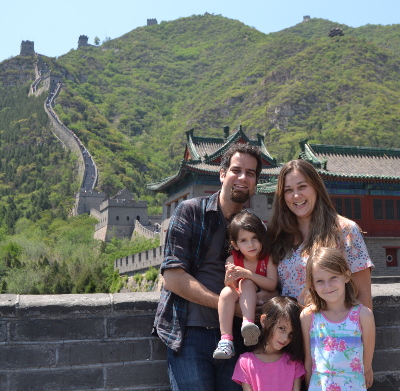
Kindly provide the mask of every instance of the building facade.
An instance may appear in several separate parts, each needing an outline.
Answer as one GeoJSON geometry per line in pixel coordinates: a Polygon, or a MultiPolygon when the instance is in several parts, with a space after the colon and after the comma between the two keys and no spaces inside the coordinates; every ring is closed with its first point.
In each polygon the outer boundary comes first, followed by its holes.
{"type": "MultiPolygon", "coordinates": [[[[194,129],[186,132],[187,142],[180,168],[178,173],[159,182],[147,185],[149,189],[158,192],[165,192],[168,196],[163,207],[161,231],[161,243],[163,243],[164,235],[171,217],[175,209],[183,200],[212,194],[221,189],[219,176],[221,157],[230,146],[235,143],[248,143],[260,147],[263,165],[260,181],[267,180],[271,173],[279,172],[277,161],[270,155],[265,145],[263,136],[257,134],[257,139],[252,140],[247,137],[240,125],[234,133],[230,135],[228,125],[223,130],[223,138],[194,136],[194,129]]],[[[263,194],[255,194],[251,198],[245,206],[259,216],[264,222],[268,221],[272,205],[272,196],[263,194]]]]}
{"type": "MultiPolygon", "coordinates": [[[[391,149],[310,144],[305,140],[300,143],[300,158],[306,160],[314,166],[321,176],[338,213],[355,221],[361,227],[371,257],[375,265],[374,276],[398,276],[400,264],[400,149],[391,149]]],[[[229,127],[225,127],[223,138],[196,137],[193,130],[186,132],[187,142],[179,171],[174,175],[147,186],[150,190],[164,192],[168,197],[163,207],[161,231],[161,245],[171,216],[179,203],[186,199],[212,194],[220,189],[219,166],[223,153],[235,142],[249,142],[260,147],[262,154],[263,168],[256,194],[250,200],[246,206],[267,223],[270,218],[276,183],[281,167],[266,149],[263,136],[257,135],[257,140],[250,140],[240,128],[229,136],[229,127]]]]}

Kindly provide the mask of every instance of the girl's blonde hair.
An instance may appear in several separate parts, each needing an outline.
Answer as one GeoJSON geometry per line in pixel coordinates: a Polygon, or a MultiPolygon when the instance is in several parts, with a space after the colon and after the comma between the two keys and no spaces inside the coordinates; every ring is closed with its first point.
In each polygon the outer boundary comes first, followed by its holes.
{"type": "Polygon", "coordinates": [[[312,252],[307,262],[306,269],[306,289],[308,290],[308,294],[306,298],[306,304],[313,304],[315,312],[319,312],[322,310],[326,309],[326,302],[316,292],[313,282],[313,269],[315,265],[322,269],[337,275],[343,275],[348,274],[350,279],[345,285],[345,305],[349,308],[359,303],[357,299],[357,288],[351,277],[351,272],[347,262],[341,251],[335,248],[320,247],[312,252]]]}

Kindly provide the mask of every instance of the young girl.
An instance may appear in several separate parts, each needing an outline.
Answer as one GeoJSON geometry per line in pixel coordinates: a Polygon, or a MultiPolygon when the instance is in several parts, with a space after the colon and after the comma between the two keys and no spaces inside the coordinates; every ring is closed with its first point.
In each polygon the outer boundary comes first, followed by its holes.
{"type": "Polygon", "coordinates": [[[301,379],[305,372],[302,362],[303,356],[303,344],[300,320],[301,307],[294,298],[279,296],[270,300],[263,306],[261,318],[262,332],[259,342],[253,353],[245,353],[240,356],[236,365],[232,379],[242,385],[244,391],[301,391],[301,379]]]}
{"type": "Polygon", "coordinates": [[[306,286],[309,292],[307,300],[309,306],[304,309],[301,315],[301,321],[305,346],[305,353],[306,383],[310,390],[338,391],[343,390],[364,390],[372,385],[373,380],[372,361],[375,342],[375,327],[373,314],[369,308],[361,305],[356,299],[357,292],[347,262],[339,250],[332,248],[321,247],[312,253],[307,263],[306,270],[306,286]]]}
{"type": "Polygon", "coordinates": [[[239,302],[243,317],[243,322],[241,330],[245,345],[256,345],[260,332],[258,326],[254,324],[256,303],[256,293],[260,288],[271,291],[275,289],[277,284],[277,267],[268,260],[268,239],[265,226],[259,218],[250,212],[243,210],[233,216],[228,228],[229,237],[232,248],[232,255],[227,258],[226,263],[225,288],[221,292],[218,304],[218,309],[221,335],[221,339],[212,356],[216,359],[228,359],[235,355],[232,332],[236,303],[239,302]]]}

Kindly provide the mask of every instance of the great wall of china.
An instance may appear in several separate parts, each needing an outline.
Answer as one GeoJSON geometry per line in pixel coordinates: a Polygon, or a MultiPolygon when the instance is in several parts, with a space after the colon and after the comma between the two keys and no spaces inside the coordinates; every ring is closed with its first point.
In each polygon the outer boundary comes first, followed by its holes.
{"type": "MultiPolygon", "coordinates": [[[[165,346],[157,338],[150,335],[159,293],[139,293],[28,296],[7,294],[0,295],[0,390],[12,391],[103,390],[169,391],[165,346]]],[[[382,283],[376,280],[372,287],[377,336],[373,365],[375,382],[369,391],[400,391],[400,284],[389,281],[382,283]]],[[[52,106],[61,86],[61,82],[52,95],[50,91],[45,106],[55,135],[64,146],[76,152],[78,157],[78,174],[84,187],[87,168],[82,147],[77,138],[52,113],[52,106]]],[[[123,269],[127,264],[147,265],[150,258],[160,261],[162,257],[162,247],[146,253],[116,260],[114,266],[123,269]]],[[[38,74],[30,93],[37,93],[39,84],[45,80],[38,74]]],[[[92,190],[96,181],[89,181],[92,190]]],[[[97,168],[95,177],[97,181],[97,168]]]]}

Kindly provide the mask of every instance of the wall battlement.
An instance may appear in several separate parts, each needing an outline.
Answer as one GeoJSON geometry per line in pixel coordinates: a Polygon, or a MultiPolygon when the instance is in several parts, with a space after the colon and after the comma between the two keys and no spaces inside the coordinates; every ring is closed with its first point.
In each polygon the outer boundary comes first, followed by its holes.
{"type": "MultiPolygon", "coordinates": [[[[140,293],[28,296],[30,295],[0,295],[0,390],[5,391],[54,391],[71,389],[100,391],[116,389],[133,390],[170,390],[167,374],[166,349],[159,339],[150,335],[151,329],[160,292],[140,293]]],[[[369,391],[399,391],[400,384],[400,284],[377,284],[373,286],[374,310],[377,332],[377,341],[373,364],[375,381],[369,391]]]]}

